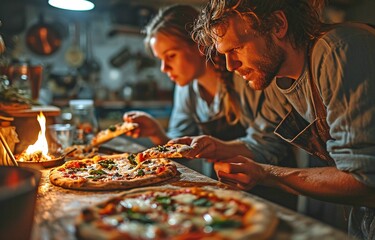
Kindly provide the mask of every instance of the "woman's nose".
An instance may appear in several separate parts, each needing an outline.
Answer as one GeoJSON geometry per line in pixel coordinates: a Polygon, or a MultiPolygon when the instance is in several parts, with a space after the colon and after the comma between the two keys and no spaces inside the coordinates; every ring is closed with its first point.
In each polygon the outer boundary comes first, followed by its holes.
{"type": "Polygon", "coordinates": [[[164,61],[161,61],[161,65],[160,68],[161,72],[166,73],[167,72],[169,68],[168,64],[164,61]]]}

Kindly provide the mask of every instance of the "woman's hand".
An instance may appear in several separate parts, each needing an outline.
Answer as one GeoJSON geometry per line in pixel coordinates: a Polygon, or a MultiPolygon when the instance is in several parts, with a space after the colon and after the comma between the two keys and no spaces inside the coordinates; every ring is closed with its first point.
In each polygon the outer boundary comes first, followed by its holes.
{"type": "Polygon", "coordinates": [[[155,119],[150,115],[144,112],[140,111],[129,111],[131,112],[126,112],[123,116],[124,123],[125,122],[131,122],[136,123],[140,126],[139,127],[133,130],[126,133],[127,136],[130,136],[134,138],[144,137],[148,137],[152,140],[154,144],[159,145],[165,144],[169,139],[166,135],[166,134],[163,128],[157,120],[155,119]]]}
{"type": "Polygon", "coordinates": [[[193,149],[183,154],[187,157],[196,158],[200,158],[217,159],[217,145],[219,145],[220,140],[217,139],[206,135],[201,135],[203,136],[189,137],[183,137],[175,139],[169,141],[169,143],[176,143],[190,145],[193,149]]]}

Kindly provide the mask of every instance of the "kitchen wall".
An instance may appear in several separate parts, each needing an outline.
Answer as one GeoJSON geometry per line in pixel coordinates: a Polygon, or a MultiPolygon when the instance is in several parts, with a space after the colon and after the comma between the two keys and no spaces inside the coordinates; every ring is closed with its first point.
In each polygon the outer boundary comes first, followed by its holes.
{"type": "MultiPolygon", "coordinates": [[[[114,22],[114,17],[110,9],[101,11],[81,12],[76,12],[61,10],[46,6],[42,8],[38,6],[26,5],[25,9],[26,23],[25,30],[12,37],[12,58],[21,61],[29,61],[33,64],[41,64],[45,66],[45,78],[43,82],[42,99],[47,102],[51,101],[52,97],[57,98],[75,97],[86,98],[93,94],[95,98],[104,99],[118,100],[131,98],[133,87],[136,83],[142,82],[143,87],[148,84],[162,91],[172,91],[173,83],[159,69],[159,62],[145,52],[143,44],[143,35],[139,34],[141,27],[121,25],[114,22]],[[26,45],[25,40],[27,31],[36,24],[40,23],[39,15],[43,14],[44,22],[52,25],[57,28],[63,37],[60,48],[54,53],[48,56],[43,56],[36,54],[26,45]],[[88,82],[77,77],[79,68],[71,65],[67,59],[67,52],[71,50],[77,40],[79,49],[87,57],[88,53],[86,48],[87,42],[86,34],[91,34],[92,58],[100,67],[100,72],[95,82],[88,82]],[[126,48],[130,54],[121,66],[115,67],[109,61],[126,48]],[[75,31],[79,31],[78,38],[75,36],[75,31]]],[[[151,96],[157,97],[156,93],[151,96]]]]}

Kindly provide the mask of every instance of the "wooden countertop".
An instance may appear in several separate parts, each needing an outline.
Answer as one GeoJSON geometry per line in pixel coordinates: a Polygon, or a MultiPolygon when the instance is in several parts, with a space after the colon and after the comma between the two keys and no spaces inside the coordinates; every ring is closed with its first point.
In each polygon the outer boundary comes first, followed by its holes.
{"type": "MultiPolygon", "coordinates": [[[[41,170],[42,174],[42,179],[39,188],[36,206],[34,226],[31,240],[48,239],[63,239],[65,240],[76,239],[74,232],[74,218],[78,215],[82,208],[104,201],[119,194],[122,191],[78,191],[65,189],[55,186],[49,182],[48,175],[49,169],[41,170]]],[[[272,203],[253,195],[249,194],[249,196],[265,203],[275,210],[279,219],[279,223],[272,238],[270,239],[348,239],[346,234],[327,225],[318,221],[272,203]]],[[[187,186],[208,186],[218,188],[230,188],[228,186],[205,176],[186,167],[180,164],[176,163],[181,174],[178,178],[162,183],[157,184],[160,185],[187,186]]],[[[143,147],[133,143],[123,143],[136,151],[143,147]]]]}

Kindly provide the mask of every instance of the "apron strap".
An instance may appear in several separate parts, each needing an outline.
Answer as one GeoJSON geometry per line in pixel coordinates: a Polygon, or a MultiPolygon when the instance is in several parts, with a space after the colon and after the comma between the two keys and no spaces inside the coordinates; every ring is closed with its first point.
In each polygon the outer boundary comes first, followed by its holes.
{"type": "Polygon", "coordinates": [[[321,119],[325,119],[326,117],[326,109],[323,102],[321,95],[320,95],[313,77],[312,70],[312,52],[313,48],[311,48],[308,55],[308,76],[311,89],[312,99],[313,100],[312,102],[316,117],[321,119]]]}

